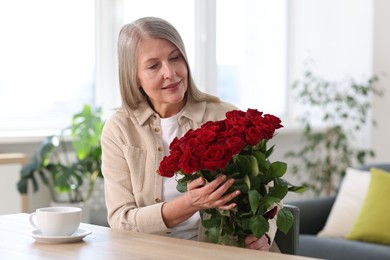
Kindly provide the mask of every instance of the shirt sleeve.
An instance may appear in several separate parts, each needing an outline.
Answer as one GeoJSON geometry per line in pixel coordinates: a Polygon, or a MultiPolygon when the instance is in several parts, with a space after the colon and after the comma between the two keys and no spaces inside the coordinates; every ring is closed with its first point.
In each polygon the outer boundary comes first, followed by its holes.
{"type": "MultiPolygon", "coordinates": [[[[104,127],[101,140],[102,148],[102,170],[104,178],[105,192],[105,198],[108,215],[108,222],[111,228],[128,230],[146,233],[156,233],[169,231],[163,220],[161,210],[163,203],[159,202],[148,203],[146,202],[139,203],[134,195],[132,175],[124,154],[123,133],[121,137],[120,126],[108,120],[104,127]]],[[[131,158],[136,161],[139,158],[131,158]]]]}

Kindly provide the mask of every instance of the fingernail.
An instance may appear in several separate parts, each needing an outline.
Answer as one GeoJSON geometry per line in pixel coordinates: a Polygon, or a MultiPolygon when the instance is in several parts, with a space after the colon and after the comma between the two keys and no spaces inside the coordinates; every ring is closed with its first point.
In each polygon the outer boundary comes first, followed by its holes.
{"type": "Polygon", "coordinates": [[[222,174],[221,173],[220,177],[222,180],[226,179],[226,175],[222,174]]]}

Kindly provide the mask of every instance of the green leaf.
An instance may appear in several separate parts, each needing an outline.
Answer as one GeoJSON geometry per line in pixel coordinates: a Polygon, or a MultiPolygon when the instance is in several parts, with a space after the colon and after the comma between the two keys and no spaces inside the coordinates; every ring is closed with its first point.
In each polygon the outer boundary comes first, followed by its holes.
{"type": "Polygon", "coordinates": [[[27,194],[28,192],[28,183],[27,179],[22,179],[18,181],[17,185],[18,191],[22,194],[27,194]]]}
{"type": "Polygon", "coordinates": [[[293,187],[289,187],[288,190],[292,192],[298,193],[302,193],[307,191],[308,189],[308,187],[304,186],[291,186],[293,187]]]}
{"type": "Polygon", "coordinates": [[[176,189],[180,192],[183,193],[187,192],[187,182],[185,180],[181,179],[177,181],[176,189]]]}
{"type": "MultiPolygon", "coordinates": [[[[240,179],[235,179],[235,181],[232,186],[231,186],[227,192],[228,193],[234,192],[236,190],[240,190],[242,194],[243,193],[247,193],[249,190],[248,184],[246,179],[244,178],[240,179]]],[[[248,176],[246,175],[245,175],[246,177],[248,176]]],[[[250,186],[250,183],[249,184],[250,186]]]]}
{"type": "Polygon", "coordinates": [[[280,199],[283,199],[289,191],[287,186],[285,185],[277,184],[277,182],[275,182],[273,187],[270,188],[269,192],[269,196],[276,197],[280,199]]]}
{"type": "Polygon", "coordinates": [[[251,186],[251,182],[248,176],[249,175],[245,175],[244,177],[244,181],[248,188],[248,192],[250,190],[251,186]]]}
{"type": "Polygon", "coordinates": [[[223,210],[217,209],[219,213],[221,216],[225,216],[230,217],[230,210],[223,210]]]}
{"type": "Polygon", "coordinates": [[[267,158],[273,153],[275,145],[274,145],[267,150],[265,156],[266,154],[266,158],[267,158]]]}
{"type": "Polygon", "coordinates": [[[248,193],[249,201],[252,213],[255,215],[258,209],[260,204],[261,196],[259,192],[255,190],[250,190],[248,193]]]}
{"type": "Polygon", "coordinates": [[[258,190],[259,191],[261,186],[261,182],[260,175],[256,176],[248,175],[250,182],[250,189],[254,190],[258,190]]]}
{"type": "Polygon", "coordinates": [[[72,145],[76,153],[77,157],[81,160],[85,158],[90,152],[95,147],[100,146],[100,137],[102,133],[103,121],[101,115],[101,108],[97,108],[94,110],[88,105],[84,105],[83,110],[79,113],[75,114],[72,118],[72,128],[71,135],[73,140],[72,145]]]}
{"type": "Polygon", "coordinates": [[[269,229],[269,224],[267,220],[261,215],[257,215],[259,216],[254,216],[250,219],[249,226],[252,233],[252,234],[258,238],[259,238],[265,234],[269,229]]]}
{"type": "Polygon", "coordinates": [[[283,162],[278,161],[271,163],[272,175],[274,177],[282,177],[285,173],[287,169],[287,164],[283,162]]]}
{"type": "Polygon", "coordinates": [[[284,208],[283,208],[278,212],[277,223],[277,228],[285,234],[288,232],[292,225],[294,221],[294,218],[291,212],[288,210],[284,208]]]}
{"type": "Polygon", "coordinates": [[[282,185],[287,185],[288,187],[288,191],[299,193],[302,193],[308,190],[308,187],[306,186],[296,186],[285,180],[280,178],[278,178],[277,181],[282,185]]]}
{"type": "Polygon", "coordinates": [[[268,164],[266,160],[266,156],[263,152],[256,150],[257,151],[253,151],[253,156],[255,156],[256,160],[257,160],[259,165],[266,166],[268,164]]]}
{"type": "Polygon", "coordinates": [[[271,196],[269,194],[263,197],[264,204],[263,202],[264,209],[265,208],[263,212],[260,213],[265,213],[267,209],[269,209],[273,204],[278,203],[282,200],[281,199],[277,197],[271,196]]]}
{"type": "Polygon", "coordinates": [[[212,227],[217,227],[221,224],[220,223],[219,219],[213,218],[209,218],[211,219],[206,219],[201,221],[202,226],[207,229],[214,228],[212,227]]]}
{"type": "Polygon", "coordinates": [[[196,173],[189,175],[185,174],[180,177],[182,178],[178,178],[178,175],[176,175],[177,184],[176,187],[179,192],[183,193],[187,192],[187,184],[188,182],[193,180],[199,178],[200,176],[198,172],[194,172],[196,173]]]}
{"type": "Polygon", "coordinates": [[[240,155],[240,154],[235,157],[236,158],[235,162],[240,172],[243,173],[249,174],[255,176],[259,174],[259,170],[256,157],[255,157],[251,155],[240,155]]]}
{"type": "Polygon", "coordinates": [[[216,227],[213,227],[211,228],[206,231],[207,235],[208,238],[210,242],[215,243],[217,243],[219,239],[220,235],[220,229],[216,227]]]}

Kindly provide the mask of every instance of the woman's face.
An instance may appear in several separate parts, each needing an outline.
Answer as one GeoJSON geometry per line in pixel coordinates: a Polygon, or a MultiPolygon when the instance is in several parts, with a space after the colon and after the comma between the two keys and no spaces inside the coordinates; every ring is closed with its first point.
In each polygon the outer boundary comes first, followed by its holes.
{"type": "Polygon", "coordinates": [[[143,39],[139,46],[138,65],[137,78],[139,86],[143,88],[144,91],[148,96],[152,104],[155,111],[163,118],[172,116],[179,112],[183,107],[185,103],[184,97],[187,90],[188,72],[185,60],[180,51],[173,44],[166,40],[157,38],[159,39],[143,39]]]}

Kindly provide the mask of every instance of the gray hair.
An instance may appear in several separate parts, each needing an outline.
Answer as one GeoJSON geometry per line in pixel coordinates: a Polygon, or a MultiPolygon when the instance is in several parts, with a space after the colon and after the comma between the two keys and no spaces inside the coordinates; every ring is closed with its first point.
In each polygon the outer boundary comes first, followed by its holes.
{"type": "Polygon", "coordinates": [[[140,103],[146,99],[146,95],[139,88],[137,82],[137,62],[139,45],[142,39],[150,39],[159,38],[167,40],[177,47],[183,56],[187,66],[188,74],[188,87],[186,95],[188,99],[189,96],[196,101],[220,101],[217,97],[212,96],[200,91],[196,86],[192,78],[186,53],[183,41],[178,31],[168,22],[160,18],[154,17],[144,17],[123,26],[119,34],[118,43],[118,53],[119,79],[122,102],[122,108],[126,111],[136,109],[140,103]]]}

